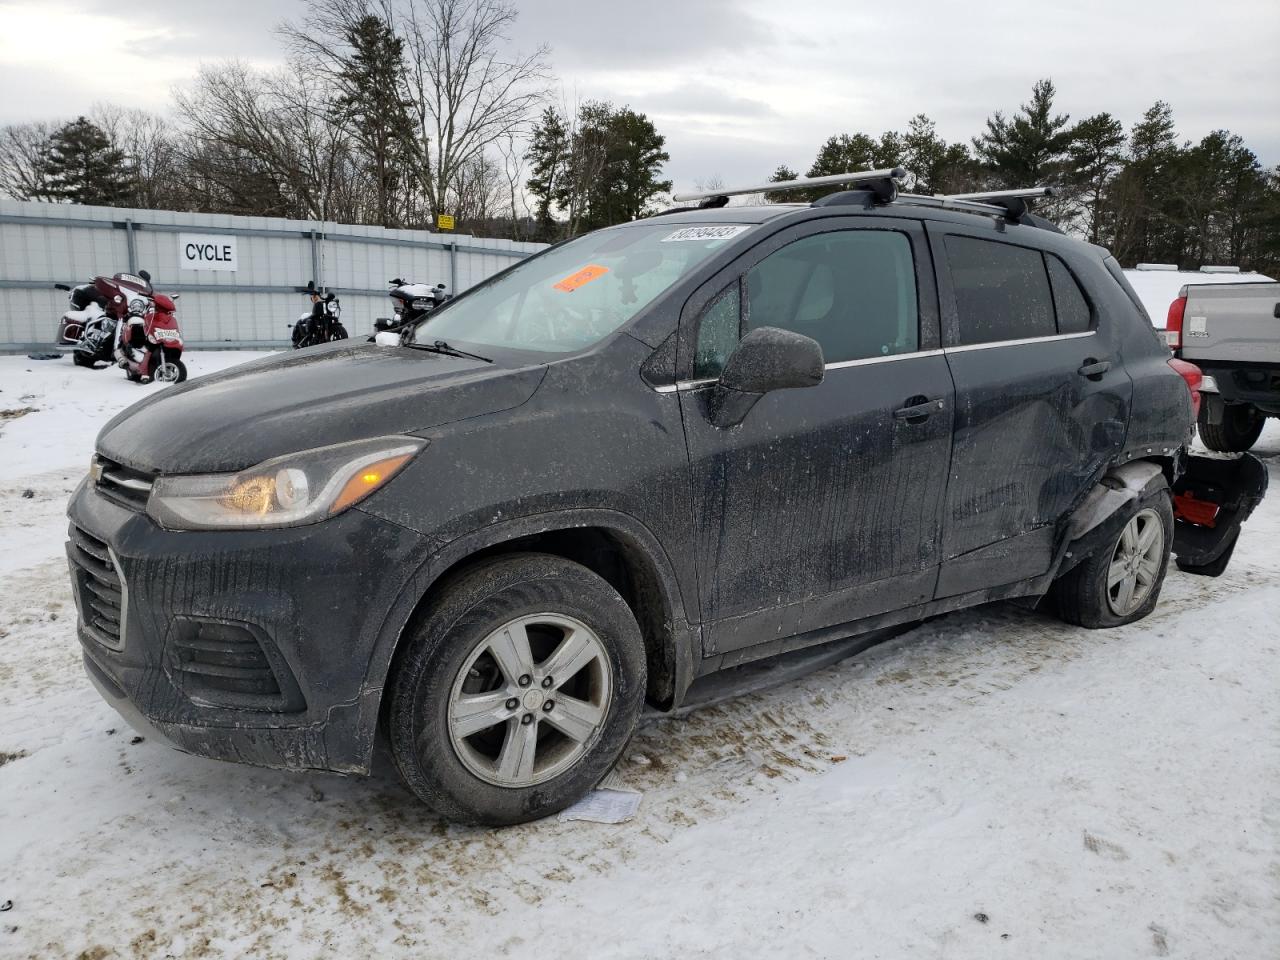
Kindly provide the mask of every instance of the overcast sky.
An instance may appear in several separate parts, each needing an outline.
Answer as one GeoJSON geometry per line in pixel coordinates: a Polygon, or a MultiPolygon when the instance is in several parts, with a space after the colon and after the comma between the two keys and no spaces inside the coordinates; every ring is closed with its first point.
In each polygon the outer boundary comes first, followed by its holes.
{"type": "MultiPolygon", "coordinates": [[[[1194,140],[1221,126],[1241,135],[1266,165],[1280,164],[1280,0],[1084,0],[1075,3],[923,0],[913,4],[839,0],[746,1],[742,0],[515,0],[521,16],[511,41],[519,49],[546,42],[565,99],[607,99],[648,113],[668,139],[669,174],[678,190],[713,175],[731,183],[760,181],[781,162],[803,171],[824,139],[831,133],[901,129],[917,111],[931,115],[946,139],[968,139],[993,109],[1015,110],[1038,77],[1051,76],[1059,89],[1058,107],[1076,119],[1105,109],[1129,125],[1157,98],[1171,102],[1180,135],[1194,140]]],[[[304,16],[300,0],[16,0],[0,0],[0,122],[75,116],[101,100],[165,112],[172,86],[186,82],[201,61],[235,57],[265,66],[279,62],[282,51],[271,30],[282,19],[304,16]]]]}

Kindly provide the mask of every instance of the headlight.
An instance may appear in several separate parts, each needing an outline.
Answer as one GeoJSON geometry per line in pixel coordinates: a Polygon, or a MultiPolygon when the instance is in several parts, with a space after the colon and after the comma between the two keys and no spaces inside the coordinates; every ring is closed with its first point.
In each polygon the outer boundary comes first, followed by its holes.
{"type": "Polygon", "coordinates": [[[154,481],[146,512],[162,526],[171,529],[263,528],[295,526],[316,522],[346,510],[384,485],[428,443],[424,440],[403,436],[393,436],[327,446],[282,456],[237,473],[159,477],[154,481]]]}
{"type": "Polygon", "coordinates": [[[132,300],[129,304],[129,311],[131,314],[141,316],[146,312],[146,302],[142,299],[138,298],[132,300]]]}

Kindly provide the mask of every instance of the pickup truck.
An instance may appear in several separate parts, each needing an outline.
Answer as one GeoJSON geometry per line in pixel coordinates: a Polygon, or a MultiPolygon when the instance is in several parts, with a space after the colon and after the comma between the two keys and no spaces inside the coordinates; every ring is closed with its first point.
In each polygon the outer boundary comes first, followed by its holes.
{"type": "Polygon", "coordinates": [[[1211,449],[1226,452],[1248,451],[1260,437],[1266,417],[1280,417],[1280,282],[1185,285],[1170,306],[1166,324],[1166,339],[1175,356],[1199,366],[1205,375],[1200,389],[1203,400],[1197,422],[1202,442],[1211,449]]]}

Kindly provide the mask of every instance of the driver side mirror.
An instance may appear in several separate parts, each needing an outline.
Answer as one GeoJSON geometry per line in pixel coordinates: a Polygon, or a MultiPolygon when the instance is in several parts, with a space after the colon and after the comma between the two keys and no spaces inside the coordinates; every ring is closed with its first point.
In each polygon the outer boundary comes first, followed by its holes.
{"type": "Polygon", "coordinates": [[[774,390],[814,386],[822,382],[825,372],[825,362],[821,347],[814,339],[795,332],[773,327],[759,327],[748,333],[729,357],[709,399],[709,419],[715,427],[726,428],[740,423],[755,404],[763,395],[774,390]]]}

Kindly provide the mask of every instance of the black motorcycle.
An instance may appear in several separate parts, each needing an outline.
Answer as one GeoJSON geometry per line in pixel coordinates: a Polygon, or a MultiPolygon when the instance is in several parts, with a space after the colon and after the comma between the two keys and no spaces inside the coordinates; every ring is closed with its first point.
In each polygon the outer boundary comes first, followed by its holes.
{"type": "Polygon", "coordinates": [[[332,291],[321,293],[315,288],[314,282],[308,282],[307,292],[312,301],[312,308],[309,312],[302,314],[292,326],[292,345],[295,350],[328,342],[347,339],[348,333],[340,321],[341,312],[340,301],[332,291]]]}

